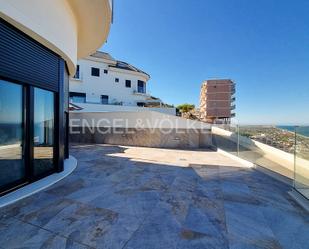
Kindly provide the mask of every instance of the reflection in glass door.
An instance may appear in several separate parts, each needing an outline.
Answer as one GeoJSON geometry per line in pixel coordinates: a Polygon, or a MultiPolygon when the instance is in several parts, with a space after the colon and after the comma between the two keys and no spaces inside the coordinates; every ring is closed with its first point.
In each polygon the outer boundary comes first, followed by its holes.
{"type": "Polygon", "coordinates": [[[24,150],[23,133],[24,128],[23,123],[23,86],[1,80],[0,80],[0,188],[1,192],[9,188],[24,182],[26,177],[25,163],[24,160],[24,150]]]}
{"type": "Polygon", "coordinates": [[[34,88],[34,135],[33,139],[34,143],[34,167],[33,171],[35,177],[43,176],[53,171],[54,169],[54,161],[53,163],[54,155],[54,93],[52,92],[37,88],[34,88]]]}

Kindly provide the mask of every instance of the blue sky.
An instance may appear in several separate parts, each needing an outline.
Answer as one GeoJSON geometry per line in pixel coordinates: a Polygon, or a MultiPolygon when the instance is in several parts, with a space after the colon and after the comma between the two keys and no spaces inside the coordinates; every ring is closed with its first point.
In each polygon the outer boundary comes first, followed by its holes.
{"type": "Polygon", "coordinates": [[[148,88],[151,94],[170,104],[191,103],[198,105],[200,88],[202,81],[211,78],[231,78],[237,83],[236,106],[236,113],[238,122],[246,124],[309,124],[309,14],[309,1],[305,0],[173,0],[115,0],[114,22],[107,42],[101,50],[108,52],[117,59],[126,61],[149,73],[151,77],[148,88]]]}

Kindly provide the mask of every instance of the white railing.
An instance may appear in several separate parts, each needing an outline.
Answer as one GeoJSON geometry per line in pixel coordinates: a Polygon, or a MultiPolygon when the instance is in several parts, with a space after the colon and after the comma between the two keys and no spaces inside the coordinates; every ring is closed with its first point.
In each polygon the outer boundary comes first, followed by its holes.
{"type": "Polygon", "coordinates": [[[75,103],[75,104],[83,109],[76,112],[138,112],[153,111],[162,113],[176,116],[176,108],[167,108],[163,107],[159,108],[145,107],[131,106],[119,105],[115,105],[109,104],[107,105],[95,103],[75,103]]]}

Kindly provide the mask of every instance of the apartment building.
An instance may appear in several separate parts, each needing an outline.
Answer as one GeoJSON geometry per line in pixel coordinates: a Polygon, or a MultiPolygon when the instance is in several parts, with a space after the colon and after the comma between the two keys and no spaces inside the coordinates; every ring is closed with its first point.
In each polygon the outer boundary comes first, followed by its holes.
{"type": "Polygon", "coordinates": [[[202,83],[200,97],[200,117],[204,122],[213,123],[230,123],[231,118],[235,117],[235,103],[234,105],[235,99],[235,84],[232,80],[228,79],[215,79],[211,80],[207,80],[202,83]]]}
{"type": "Polygon", "coordinates": [[[77,59],[86,56],[103,45],[106,40],[109,32],[112,16],[112,2],[108,0],[86,1],[62,0],[29,0],[25,1],[15,0],[0,1],[0,140],[0,196],[52,174],[64,171],[65,161],[69,158],[68,143],[68,124],[69,118],[68,109],[69,105],[68,100],[69,76],[75,74],[77,59]]]}

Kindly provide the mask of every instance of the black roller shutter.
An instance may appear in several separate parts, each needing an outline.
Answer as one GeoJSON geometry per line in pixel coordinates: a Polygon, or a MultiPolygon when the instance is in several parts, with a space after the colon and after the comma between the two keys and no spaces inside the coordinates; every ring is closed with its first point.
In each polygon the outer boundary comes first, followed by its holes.
{"type": "Polygon", "coordinates": [[[17,29],[0,18],[0,76],[13,80],[54,91],[58,91],[59,89],[58,83],[59,75],[59,65],[60,57],[17,29]]]}

